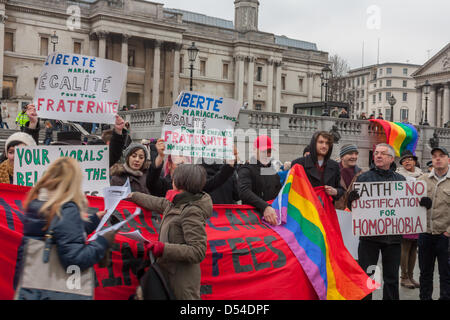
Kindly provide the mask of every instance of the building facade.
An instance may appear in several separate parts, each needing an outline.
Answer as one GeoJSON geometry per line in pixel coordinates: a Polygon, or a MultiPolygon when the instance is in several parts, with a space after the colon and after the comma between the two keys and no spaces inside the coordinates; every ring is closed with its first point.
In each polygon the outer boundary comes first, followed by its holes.
{"type": "Polygon", "coordinates": [[[419,65],[396,63],[384,63],[351,70],[350,69],[347,76],[338,79],[337,91],[336,98],[340,101],[344,101],[351,104],[351,118],[356,119],[360,118],[363,113],[368,117],[373,113],[377,118],[380,112],[385,120],[391,120],[391,107],[388,102],[389,96],[394,95],[396,102],[394,106],[394,116],[393,120],[399,122],[408,122],[414,124],[419,124],[420,120],[416,119],[416,96],[415,81],[412,75],[420,66],[419,65]]]}
{"type": "Polygon", "coordinates": [[[258,16],[259,0],[235,0],[235,22],[186,11],[165,8],[163,4],[139,0],[0,0],[0,65],[2,101],[12,107],[31,102],[39,75],[46,56],[54,50],[64,53],[75,53],[114,60],[128,65],[127,84],[122,94],[121,105],[136,105],[140,109],[170,106],[181,90],[189,90],[190,66],[187,49],[193,41],[200,51],[194,65],[193,90],[236,99],[250,110],[291,113],[294,103],[320,101],[320,74],[323,67],[328,64],[328,54],[318,50],[316,44],[258,31],[258,16]],[[52,35],[57,35],[59,42],[53,46],[52,35]]]}
{"type": "Polygon", "coordinates": [[[416,93],[418,97],[417,104],[416,118],[421,120],[422,124],[426,120],[431,127],[450,127],[450,42],[440,51],[428,61],[412,75],[416,81],[416,93]],[[425,84],[427,80],[430,86],[428,95],[425,90],[425,84]]]}

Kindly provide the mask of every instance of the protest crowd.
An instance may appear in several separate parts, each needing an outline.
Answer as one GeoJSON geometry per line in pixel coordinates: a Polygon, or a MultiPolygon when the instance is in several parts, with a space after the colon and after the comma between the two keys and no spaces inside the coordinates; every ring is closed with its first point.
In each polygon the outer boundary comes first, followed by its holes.
{"type": "MultiPolygon", "coordinates": [[[[431,150],[432,162],[421,169],[416,156],[408,150],[401,154],[397,167],[395,149],[385,142],[376,146],[371,167],[367,172],[358,167],[358,146],[350,144],[340,146],[338,162],[331,158],[334,145],[333,137],[330,133],[321,131],[314,134],[309,145],[299,157],[283,164],[271,156],[275,147],[270,137],[263,135],[257,137],[253,145],[254,157],[244,162],[240,161],[238,151],[234,148],[234,158],[212,164],[204,159],[196,162],[191,157],[168,154],[164,139],[132,142],[129,132],[130,126],[117,114],[112,128],[101,126],[102,137],[83,141],[78,131],[58,131],[56,141],[52,141],[53,121],[39,119],[34,105],[27,105],[16,119],[21,131],[11,135],[6,141],[0,168],[0,183],[13,184],[15,148],[24,146],[49,145],[109,145],[110,186],[122,186],[129,181],[131,192],[125,199],[147,209],[163,213],[158,240],[146,243],[144,260],[155,259],[168,285],[169,294],[176,299],[200,299],[200,264],[205,257],[207,246],[206,223],[213,213],[213,205],[226,204],[247,204],[253,206],[267,224],[277,226],[278,218],[272,203],[285,185],[290,169],[297,165],[303,167],[310,184],[320,199],[328,199],[324,206],[333,206],[333,209],[350,211],[363,194],[352,187],[358,183],[381,182],[424,181],[428,193],[420,198],[420,206],[426,208],[426,226],[421,234],[360,236],[357,263],[369,276],[374,275],[369,266],[376,265],[381,254],[383,289],[383,300],[399,300],[399,285],[412,290],[418,289],[422,300],[432,300],[434,267],[437,260],[439,268],[440,300],[450,300],[449,240],[450,236],[450,186],[449,153],[444,147],[436,147],[431,150]],[[419,280],[412,276],[417,260],[420,271],[419,280]],[[40,130],[45,130],[45,141],[39,142],[40,130]]],[[[110,231],[97,237],[94,241],[86,242],[86,237],[96,229],[106,211],[88,215],[87,200],[81,188],[81,172],[78,162],[68,157],[63,157],[50,164],[46,172],[28,194],[25,203],[24,237],[18,254],[14,285],[17,299],[92,299],[94,282],[91,270],[95,264],[107,265],[117,231],[110,231]],[[55,278],[64,277],[64,269],[74,264],[81,268],[84,290],[75,294],[60,287],[57,281],[47,282],[46,268],[51,268],[55,278]],[[30,255],[31,249],[44,255],[30,255]]],[[[134,299],[147,299],[161,297],[155,286],[147,286],[141,281],[134,299]]],[[[155,278],[143,276],[148,282],[155,278]]],[[[363,299],[372,299],[370,294],[363,299]]]]}

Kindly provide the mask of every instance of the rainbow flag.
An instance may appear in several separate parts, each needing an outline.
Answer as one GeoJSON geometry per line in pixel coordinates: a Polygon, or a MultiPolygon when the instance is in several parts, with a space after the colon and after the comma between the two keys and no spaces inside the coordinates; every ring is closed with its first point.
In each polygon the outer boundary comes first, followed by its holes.
{"type": "Polygon", "coordinates": [[[392,122],[384,120],[378,119],[370,119],[370,121],[380,124],[383,128],[385,132],[386,136],[386,140],[388,144],[392,146],[395,150],[397,158],[398,156],[399,158],[404,150],[410,150],[415,156],[415,150],[417,145],[418,139],[418,134],[416,129],[413,125],[396,122],[392,122]]]}
{"type": "Polygon", "coordinates": [[[283,187],[272,205],[278,215],[280,225],[276,226],[268,225],[285,240],[303,268],[317,295],[322,300],[360,300],[376,289],[379,285],[372,280],[360,267],[348,251],[343,242],[340,229],[337,231],[331,215],[336,213],[334,209],[330,212],[325,210],[310,183],[302,166],[296,165],[291,169],[283,187]]]}

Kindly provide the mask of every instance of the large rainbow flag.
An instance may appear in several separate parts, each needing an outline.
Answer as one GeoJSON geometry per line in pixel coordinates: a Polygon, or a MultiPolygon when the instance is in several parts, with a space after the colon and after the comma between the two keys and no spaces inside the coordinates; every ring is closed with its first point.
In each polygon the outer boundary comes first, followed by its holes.
{"type": "Polygon", "coordinates": [[[410,150],[415,156],[415,150],[417,145],[418,139],[418,134],[416,129],[413,125],[404,123],[394,122],[378,119],[370,119],[370,121],[380,124],[383,128],[385,132],[386,136],[387,143],[392,146],[395,150],[397,158],[398,156],[399,158],[404,150],[410,150]]]}
{"type": "Polygon", "coordinates": [[[326,211],[323,205],[323,200],[332,201],[328,199],[319,199],[311,185],[302,166],[296,164],[290,171],[286,181],[282,189],[272,205],[279,217],[280,226],[269,226],[285,240],[303,268],[317,295],[322,300],[360,300],[379,287],[360,267],[348,251],[343,242],[340,230],[333,222],[333,214],[336,219],[336,213],[333,206],[326,211]]]}

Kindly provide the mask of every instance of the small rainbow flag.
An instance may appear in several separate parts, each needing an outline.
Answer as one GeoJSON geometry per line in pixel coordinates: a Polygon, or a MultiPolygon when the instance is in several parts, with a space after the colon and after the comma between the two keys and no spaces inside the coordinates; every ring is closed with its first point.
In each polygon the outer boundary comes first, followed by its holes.
{"type": "Polygon", "coordinates": [[[415,155],[415,150],[417,145],[418,139],[418,134],[416,129],[413,125],[396,122],[392,122],[384,120],[378,119],[370,119],[370,121],[380,124],[383,128],[385,132],[386,136],[386,140],[388,144],[392,146],[395,150],[397,158],[398,156],[399,158],[404,150],[408,150],[415,155]]]}
{"type": "Polygon", "coordinates": [[[341,234],[332,221],[331,215],[336,213],[334,209],[330,212],[325,210],[310,183],[301,165],[295,165],[290,171],[285,184],[272,205],[279,216],[280,225],[276,226],[268,225],[285,240],[303,268],[317,295],[322,300],[360,300],[375,290],[379,285],[372,280],[360,267],[345,247],[341,234]]]}

